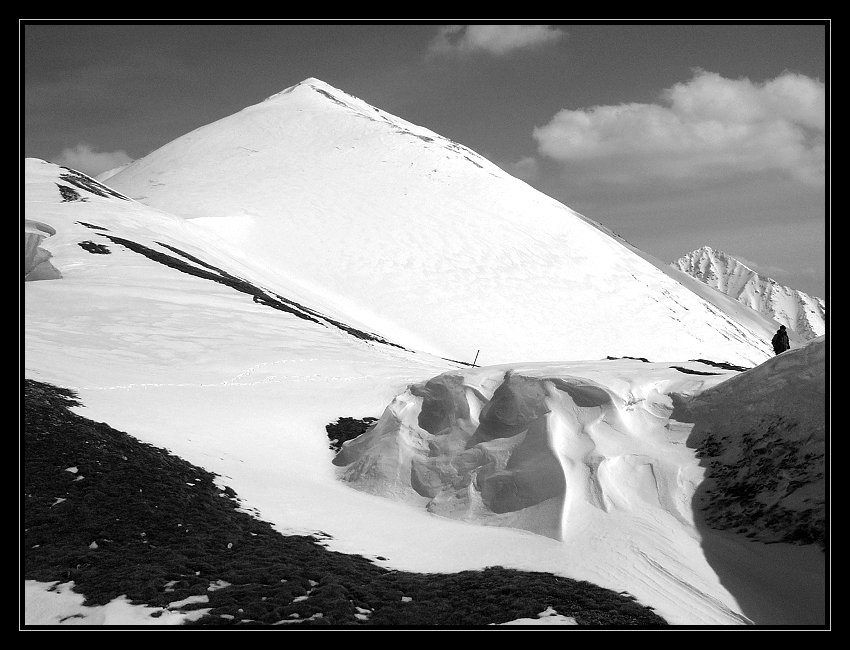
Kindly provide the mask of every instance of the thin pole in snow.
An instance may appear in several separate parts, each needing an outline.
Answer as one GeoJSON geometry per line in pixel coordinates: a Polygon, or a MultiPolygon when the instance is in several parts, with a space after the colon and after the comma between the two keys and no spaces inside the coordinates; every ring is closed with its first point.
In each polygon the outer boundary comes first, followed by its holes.
{"type": "Polygon", "coordinates": [[[475,366],[477,361],[478,356],[480,352],[480,348],[479,351],[478,349],[475,356],[475,360],[473,362],[473,366],[475,366]]]}

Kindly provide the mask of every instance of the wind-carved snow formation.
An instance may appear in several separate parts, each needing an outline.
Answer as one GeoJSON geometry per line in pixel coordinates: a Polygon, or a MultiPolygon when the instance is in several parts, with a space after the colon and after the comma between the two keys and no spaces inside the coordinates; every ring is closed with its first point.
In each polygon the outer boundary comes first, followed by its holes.
{"type": "Polygon", "coordinates": [[[704,246],[676,260],[671,266],[691,275],[707,285],[733,298],[794,331],[805,341],[825,334],[826,306],[824,300],[795,289],[782,285],[750,268],[726,253],[704,246]]]}
{"type": "Polygon", "coordinates": [[[180,137],[107,178],[110,186],[135,200],[184,218],[230,245],[234,255],[248,259],[321,299],[323,310],[340,319],[356,323],[404,346],[469,363],[480,349],[479,363],[640,356],[655,359],[711,358],[751,366],[769,357],[774,323],[625,243],[594,222],[513,177],[468,148],[386,112],[312,77],[244,110],[180,137]]]}
{"type": "Polygon", "coordinates": [[[660,538],[680,536],[699,538],[697,511],[704,508],[714,526],[772,542],[824,543],[824,457],[825,339],[821,337],[738,375],[693,362],[679,366],[613,359],[608,373],[595,364],[527,364],[452,371],[412,386],[396,397],[369,431],[343,445],[334,460],[341,479],[360,490],[407,503],[438,515],[481,525],[519,528],[573,544],[586,543],[589,532],[604,538],[615,528],[642,529],[660,538]]]}
{"type": "MultiPolygon", "coordinates": [[[[411,387],[395,399],[371,430],[344,445],[333,462],[340,467],[340,477],[358,489],[417,505],[439,515],[485,525],[511,526],[562,540],[586,528],[590,510],[600,516],[614,512],[629,513],[660,529],[693,525],[689,491],[697,478],[697,466],[671,466],[666,450],[659,455],[659,446],[682,444],[669,429],[672,402],[664,387],[676,382],[655,380],[634,383],[622,396],[609,386],[585,377],[569,374],[565,369],[542,364],[508,368],[498,367],[450,372],[411,387]]],[[[660,369],[653,364],[614,362],[651,376],[660,369]]],[[[694,385],[697,375],[684,375],[679,386],[694,385]]]]}
{"type": "Polygon", "coordinates": [[[56,234],[56,230],[47,224],[34,220],[26,219],[24,230],[24,280],[28,281],[52,279],[56,279],[62,276],[50,261],[52,254],[41,245],[45,238],[50,237],[56,234]]]}

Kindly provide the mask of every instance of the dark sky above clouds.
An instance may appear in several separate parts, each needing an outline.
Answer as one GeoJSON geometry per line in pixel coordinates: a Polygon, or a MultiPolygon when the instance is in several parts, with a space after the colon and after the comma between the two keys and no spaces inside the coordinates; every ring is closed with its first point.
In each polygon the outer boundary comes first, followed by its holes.
{"type": "Polygon", "coordinates": [[[146,154],[189,131],[236,112],[309,77],[315,77],[384,110],[464,144],[577,211],[609,227],[637,247],[667,262],[705,244],[727,252],[783,284],[826,298],[827,217],[826,207],[829,23],[823,20],[788,23],[632,23],[484,24],[390,23],[124,24],[22,21],[21,30],[23,154],[64,164],[95,174],[146,154]]]}

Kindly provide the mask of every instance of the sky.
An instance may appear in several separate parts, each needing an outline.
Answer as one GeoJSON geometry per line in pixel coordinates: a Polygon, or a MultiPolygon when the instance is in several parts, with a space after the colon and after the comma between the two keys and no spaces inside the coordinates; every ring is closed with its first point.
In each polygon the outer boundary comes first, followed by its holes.
{"type": "Polygon", "coordinates": [[[21,21],[22,153],[94,174],[143,156],[189,131],[237,112],[307,78],[316,77],[379,108],[459,142],[661,260],[672,261],[704,244],[725,252],[785,285],[828,299],[828,20],[788,23],[734,23],[614,22],[541,24],[355,23],[90,23],[21,21]]]}

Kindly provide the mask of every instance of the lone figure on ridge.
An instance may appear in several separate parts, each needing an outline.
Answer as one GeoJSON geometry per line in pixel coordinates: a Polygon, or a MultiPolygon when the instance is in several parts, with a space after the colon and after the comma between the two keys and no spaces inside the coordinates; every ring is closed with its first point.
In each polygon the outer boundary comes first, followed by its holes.
{"type": "Polygon", "coordinates": [[[790,348],[789,338],[785,326],[782,324],[775,334],[772,339],[772,344],[776,355],[778,355],[790,348]]]}

